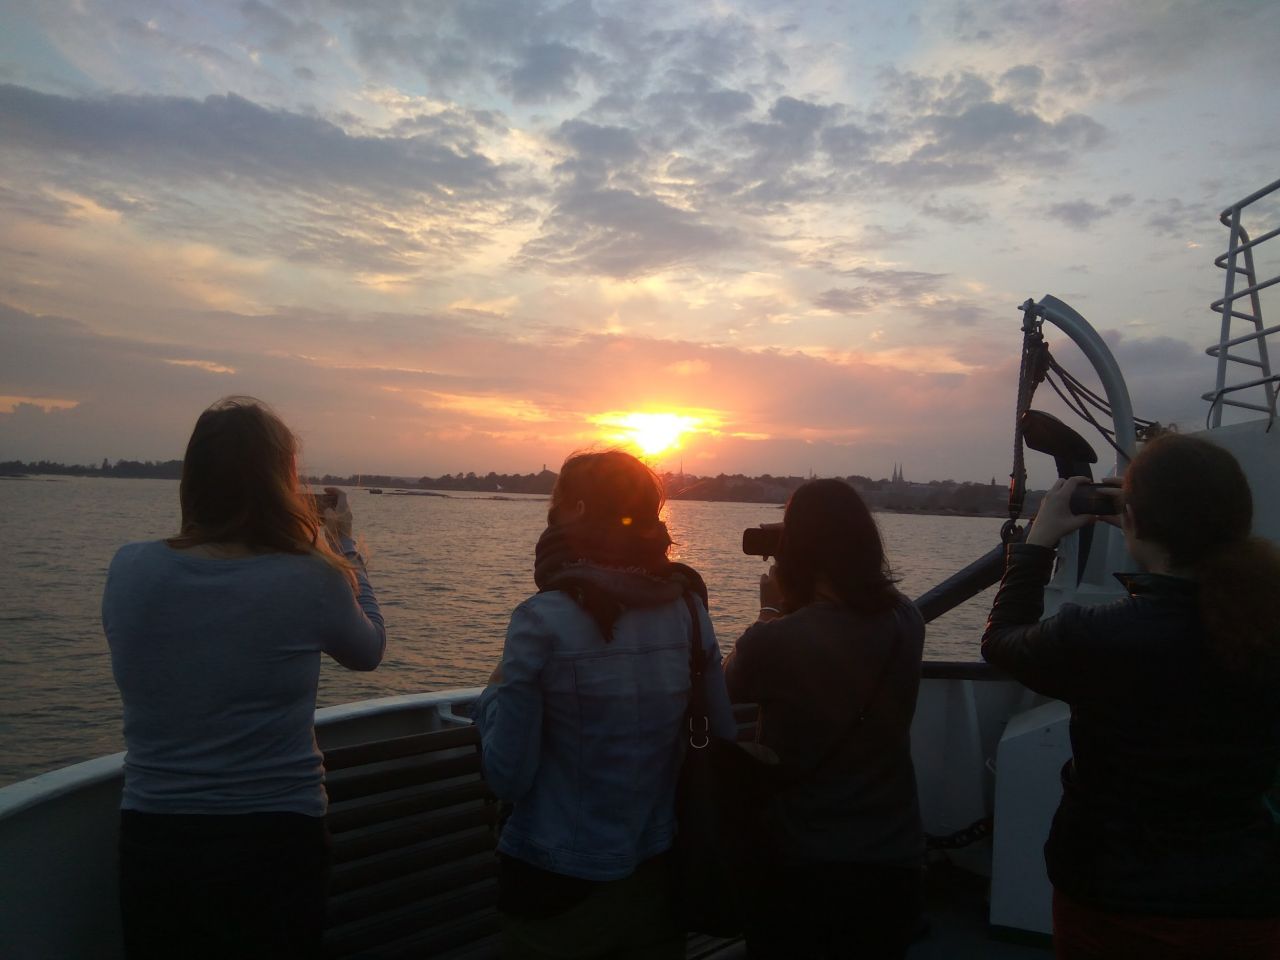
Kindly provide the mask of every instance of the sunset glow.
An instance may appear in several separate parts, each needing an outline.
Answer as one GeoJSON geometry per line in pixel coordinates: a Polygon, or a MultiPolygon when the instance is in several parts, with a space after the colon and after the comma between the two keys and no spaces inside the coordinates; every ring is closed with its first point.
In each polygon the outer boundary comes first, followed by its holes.
{"type": "Polygon", "coordinates": [[[667,412],[631,412],[620,414],[606,414],[593,421],[611,430],[606,435],[607,440],[624,444],[633,448],[643,456],[653,458],[679,448],[683,437],[702,428],[706,425],[702,418],[667,412]]]}
{"type": "MultiPolygon", "coordinates": [[[[1222,321],[1205,306],[1222,292],[1212,256],[1227,240],[1216,213],[1274,178],[1280,118],[1243,93],[1280,83],[1280,3],[1052,3],[1009,5],[927,0],[905,5],[789,3],[638,4],[621,0],[502,0],[391,4],[269,0],[211,4],[47,0],[6,5],[0,121],[0,447],[5,459],[81,464],[180,457],[197,413],[222,395],[254,395],[270,403],[302,438],[312,472],[401,476],[540,472],[578,449],[609,445],[698,474],[855,476],[982,480],[1008,473],[1024,299],[1062,297],[1108,339],[1140,416],[1187,426],[1201,421],[1215,366],[1203,351],[1222,321]],[[1231,49],[1238,96],[1222,96],[1221,62],[1202,51],[1231,49]]],[[[1054,356],[1077,376],[1088,365],[1057,337],[1054,356]]],[[[1053,482],[1051,458],[1029,458],[1034,483],[1053,482]]],[[[1047,412],[1070,413],[1051,391],[1039,391],[1047,412]]]]}

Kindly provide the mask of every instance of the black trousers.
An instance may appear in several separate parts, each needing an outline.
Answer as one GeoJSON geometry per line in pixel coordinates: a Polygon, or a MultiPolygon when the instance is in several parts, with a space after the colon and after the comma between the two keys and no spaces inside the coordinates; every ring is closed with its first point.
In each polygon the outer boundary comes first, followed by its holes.
{"type": "Polygon", "coordinates": [[[502,957],[510,960],[684,960],[686,938],[677,925],[671,887],[671,869],[665,854],[641,863],[630,877],[618,880],[594,882],[562,876],[538,869],[511,857],[500,856],[500,912],[502,931],[502,957]]]}
{"type": "Polygon", "coordinates": [[[786,864],[770,872],[746,940],[748,958],[858,958],[862,960],[896,960],[903,957],[917,932],[921,908],[921,868],[857,863],[786,864]]]}
{"type": "Polygon", "coordinates": [[[289,813],[261,813],[238,815],[163,815],[124,810],[120,819],[120,901],[126,959],[139,960],[166,958],[313,958],[320,953],[329,865],[329,840],[325,819],[289,813]]]}

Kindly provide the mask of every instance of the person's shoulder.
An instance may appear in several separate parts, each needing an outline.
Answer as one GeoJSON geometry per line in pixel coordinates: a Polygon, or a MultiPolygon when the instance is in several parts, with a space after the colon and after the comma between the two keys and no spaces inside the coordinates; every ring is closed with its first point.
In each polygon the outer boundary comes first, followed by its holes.
{"type": "Polygon", "coordinates": [[[138,541],[127,543],[117,549],[110,563],[110,567],[114,571],[140,564],[153,564],[162,563],[173,558],[174,551],[162,540],[156,541],[138,541]]]}
{"type": "Polygon", "coordinates": [[[552,627],[580,619],[587,616],[575,599],[568,593],[558,590],[549,590],[533,594],[517,605],[512,614],[512,621],[530,624],[546,624],[552,627]]]}
{"type": "Polygon", "coordinates": [[[138,591],[152,589],[158,584],[170,583],[177,572],[177,563],[173,556],[173,552],[164,541],[139,541],[125,544],[117,549],[108,565],[103,596],[104,604],[111,604],[123,598],[136,595],[138,591]]]}
{"type": "Polygon", "coordinates": [[[343,577],[342,571],[316,550],[304,553],[276,552],[260,555],[283,567],[294,567],[300,570],[321,570],[326,571],[338,577],[343,577]]]}
{"type": "Polygon", "coordinates": [[[355,600],[347,572],[314,550],[306,553],[270,552],[230,561],[216,561],[226,566],[203,566],[202,573],[213,571],[229,582],[239,583],[261,595],[275,594],[289,597],[293,609],[310,610],[320,619],[333,615],[335,604],[344,608],[355,600]]]}
{"type": "Polygon", "coordinates": [[[562,590],[546,590],[531,595],[519,604],[516,609],[534,613],[550,613],[577,608],[578,604],[570,594],[562,590]]]}
{"type": "Polygon", "coordinates": [[[1194,632],[1200,621],[1194,616],[1186,616],[1187,611],[1178,609],[1164,609],[1157,603],[1148,598],[1140,596],[1128,596],[1097,604],[1062,603],[1053,618],[1058,630],[1066,634],[1104,641],[1118,638],[1128,641],[1146,640],[1147,627],[1156,623],[1166,628],[1171,624],[1184,626],[1188,632],[1194,632]]]}
{"type": "Polygon", "coordinates": [[[125,543],[117,549],[116,556],[134,556],[144,554],[158,554],[161,550],[168,554],[173,552],[166,540],[145,540],[125,543]]]}
{"type": "Polygon", "coordinates": [[[924,619],[918,608],[912,600],[895,588],[891,587],[886,599],[870,611],[859,611],[840,605],[839,609],[845,614],[862,620],[883,623],[891,623],[901,628],[924,630],[924,619]]]}
{"type": "Polygon", "coordinates": [[[895,589],[896,603],[889,609],[888,614],[899,627],[909,635],[923,637],[925,630],[925,622],[922,614],[916,604],[895,589]]]}
{"type": "Polygon", "coordinates": [[[596,643],[599,631],[587,613],[572,596],[562,591],[546,591],[532,595],[516,606],[511,615],[507,631],[508,642],[517,637],[524,642],[532,642],[559,650],[574,649],[596,643]]]}
{"type": "Polygon", "coordinates": [[[322,585],[327,592],[340,586],[350,595],[350,583],[344,571],[326,559],[317,551],[304,554],[277,553],[271,555],[274,561],[283,569],[288,571],[292,575],[304,580],[322,585]]]}
{"type": "Polygon", "coordinates": [[[765,651],[777,645],[787,643],[787,638],[799,634],[803,635],[806,631],[805,622],[805,607],[800,610],[768,621],[757,621],[746,629],[735,645],[736,650],[765,651]]]}

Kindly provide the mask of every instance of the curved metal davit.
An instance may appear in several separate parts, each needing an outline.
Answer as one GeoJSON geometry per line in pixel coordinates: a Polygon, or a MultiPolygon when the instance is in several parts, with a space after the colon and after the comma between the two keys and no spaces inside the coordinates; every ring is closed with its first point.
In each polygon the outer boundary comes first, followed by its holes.
{"type": "MultiPolygon", "coordinates": [[[[1108,346],[1094,328],[1075,310],[1063,301],[1051,295],[1046,295],[1033,306],[1036,314],[1061,329],[1082,351],[1098,375],[1113,416],[1116,444],[1129,459],[1136,450],[1136,430],[1131,399],[1119,366],[1108,346]]],[[[1117,471],[1121,474],[1127,464],[1117,463],[1117,471]]]]}

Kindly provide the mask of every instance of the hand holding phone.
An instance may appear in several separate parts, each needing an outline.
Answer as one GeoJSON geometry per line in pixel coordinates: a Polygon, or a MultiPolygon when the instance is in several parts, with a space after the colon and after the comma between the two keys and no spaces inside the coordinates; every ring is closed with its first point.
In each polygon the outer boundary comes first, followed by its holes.
{"type": "Polygon", "coordinates": [[[1112,516],[1121,513],[1123,506],[1120,487],[1114,485],[1099,483],[1082,483],[1073,490],[1069,502],[1069,507],[1072,514],[1079,515],[1112,516]]]}
{"type": "Polygon", "coordinates": [[[309,494],[310,501],[313,509],[319,518],[323,520],[325,516],[325,511],[329,509],[336,509],[338,505],[338,496],[336,492],[323,492],[317,493],[309,494]]]}

